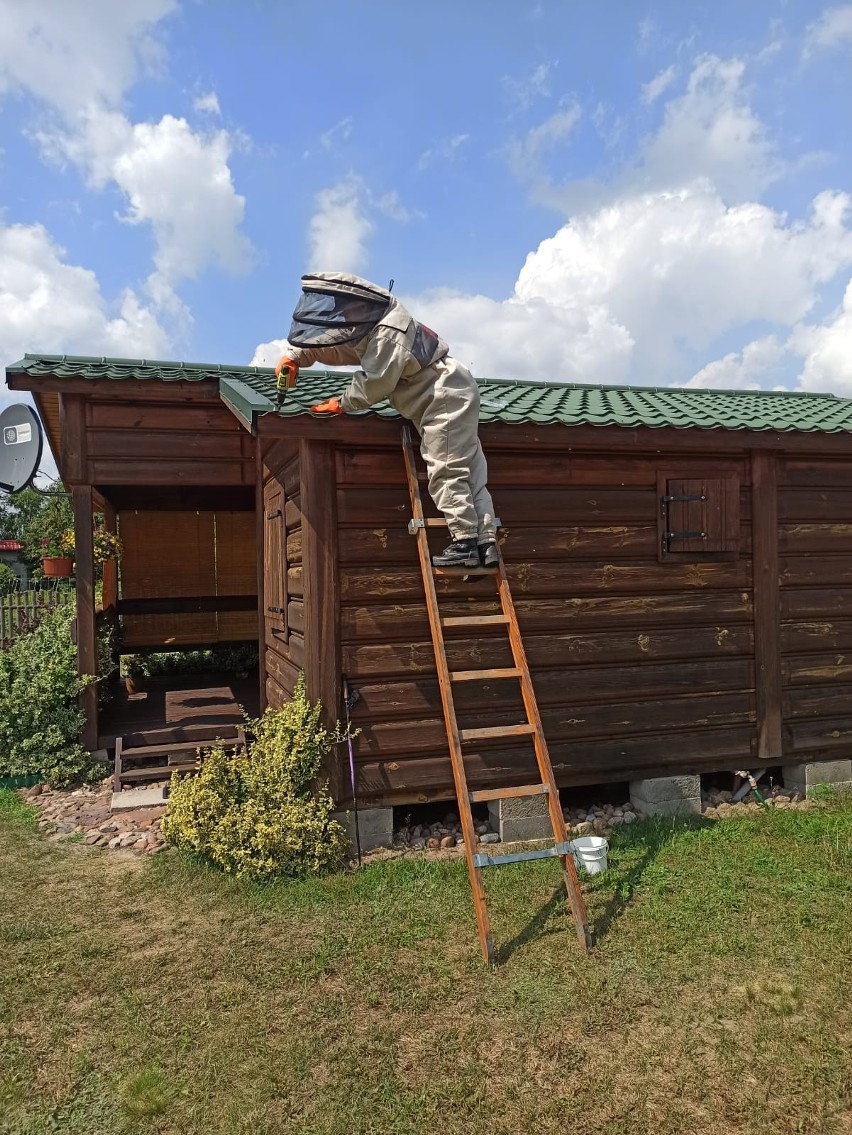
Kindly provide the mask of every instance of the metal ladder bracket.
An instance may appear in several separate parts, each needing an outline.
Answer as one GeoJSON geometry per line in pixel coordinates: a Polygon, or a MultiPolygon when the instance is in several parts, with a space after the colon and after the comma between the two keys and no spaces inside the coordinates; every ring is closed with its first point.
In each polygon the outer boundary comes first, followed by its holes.
{"type": "Polygon", "coordinates": [[[571,854],[571,846],[569,842],[560,842],[549,848],[531,851],[492,856],[484,853],[474,854],[473,859],[474,865],[479,868],[503,866],[509,864],[551,858],[562,858],[571,854]]]}

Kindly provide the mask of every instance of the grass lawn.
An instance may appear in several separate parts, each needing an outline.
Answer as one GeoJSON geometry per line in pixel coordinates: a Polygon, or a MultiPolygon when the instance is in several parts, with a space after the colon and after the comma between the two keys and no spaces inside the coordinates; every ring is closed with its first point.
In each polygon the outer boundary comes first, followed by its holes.
{"type": "Polygon", "coordinates": [[[852,800],[692,826],[650,821],[620,830],[612,842],[611,871],[587,882],[587,898],[601,943],[588,957],[580,954],[560,897],[555,861],[510,866],[487,875],[495,935],[505,945],[501,967],[488,973],[481,964],[464,862],[402,859],[316,882],[252,887],[166,853],[144,861],[45,840],[17,796],[0,793],[0,1131],[5,1135],[118,1135],[125,1132],[327,1135],[463,1135],[807,1133],[852,1133],[850,961],[852,950],[852,800]]]}

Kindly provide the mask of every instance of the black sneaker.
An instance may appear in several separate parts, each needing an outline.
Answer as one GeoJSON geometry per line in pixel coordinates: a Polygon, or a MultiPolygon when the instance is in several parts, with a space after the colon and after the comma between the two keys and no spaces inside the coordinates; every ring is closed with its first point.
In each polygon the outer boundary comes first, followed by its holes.
{"type": "Polygon", "coordinates": [[[496,542],[492,541],[478,544],[478,549],[481,566],[487,568],[497,568],[499,563],[499,556],[496,542]]]}
{"type": "Polygon", "coordinates": [[[437,567],[465,567],[472,568],[480,566],[480,556],[476,538],[455,540],[446,548],[442,554],[432,556],[432,564],[437,567]]]}

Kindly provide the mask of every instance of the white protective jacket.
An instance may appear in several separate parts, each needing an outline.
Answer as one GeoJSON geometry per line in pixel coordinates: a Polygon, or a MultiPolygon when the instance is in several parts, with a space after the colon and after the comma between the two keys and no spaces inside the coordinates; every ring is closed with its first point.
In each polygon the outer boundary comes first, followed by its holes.
{"type": "Polygon", "coordinates": [[[479,387],[466,367],[448,354],[448,346],[435,333],[412,317],[390,292],[356,276],[339,273],[317,273],[302,277],[303,295],[294,313],[287,354],[301,367],[317,363],[359,367],[339,401],[344,412],[362,411],[386,399],[404,417],[414,424],[421,438],[421,453],[427,468],[429,491],[437,507],[447,519],[453,540],[476,537],[480,543],[495,540],[494,508],[487,486],[487,466],[478,436],[479,387]]]}

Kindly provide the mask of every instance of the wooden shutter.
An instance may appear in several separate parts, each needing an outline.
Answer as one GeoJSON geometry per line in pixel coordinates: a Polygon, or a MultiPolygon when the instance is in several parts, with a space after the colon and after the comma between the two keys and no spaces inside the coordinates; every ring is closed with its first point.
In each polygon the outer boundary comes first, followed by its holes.
{"type": "Polygon", "coordinates": [[[739,548],[739,484],[735,475],[698,476],[694,475],[679,477],[663,474],[658,478],[659,508],[660,558],[735,558],[739,548]]]}
{"type": "Polygon", "coordinates": [[[288,631],[287,616],[287,572],[286,553],[285,496],[283,486],[274,478],[264,486],[263,502],[264,506],[264,606],[267,634],[271,633],[277,638],[286,637],[288,631]]]}

